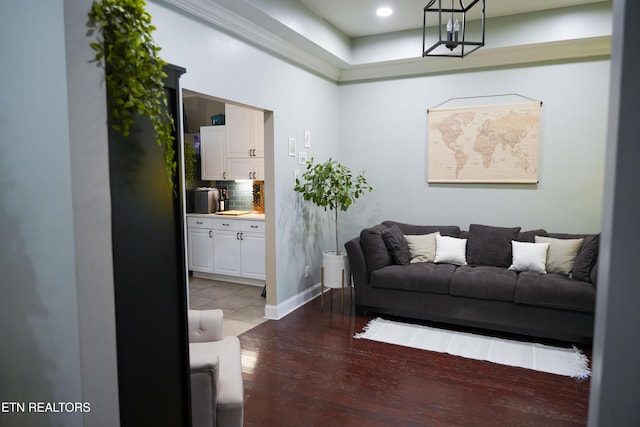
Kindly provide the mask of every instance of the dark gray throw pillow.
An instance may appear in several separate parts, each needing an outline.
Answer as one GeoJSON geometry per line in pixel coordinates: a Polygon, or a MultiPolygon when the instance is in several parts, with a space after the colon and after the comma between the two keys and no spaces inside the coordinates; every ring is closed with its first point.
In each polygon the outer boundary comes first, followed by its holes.
{"type": "Polygon", "coordinates": [[[572,278],[578,280],[589,282],[591,282],[590,274],[598,256],[599,246],[599,234],[594,235],[588,235],[584,237],[583,243],[576,257],[572,271],[572,278]]]}
{"type": "Polygon", "coordinates": [[[367,267],[369,273],[389,265],[393,264],[393,258],[382,238],[381,234],[387,227],[383,225],[376,225],[362,230],[360,234],[360,243],[364,251],[367,267]]]}
{"type": "Polygon", "coordinates": [[[395,225],[382,231],[381,235],[386,245],[391,252],[394,260],[396,264],[405,265],[410,264],[411,256],[408,245],[404,237],[404,235],[398,226],[395,225]]]}
{"type": "Polygon", "coordinates": [[[508,268],[512,262],[512,248],[511,241],[516,240],[520,231],[521,227],[506,228],[502,227],[497,227],[475,224],[471,224],[469,229],[467,245],[467,263],[471,265],[479,265],[503,267],[508,268]]]}

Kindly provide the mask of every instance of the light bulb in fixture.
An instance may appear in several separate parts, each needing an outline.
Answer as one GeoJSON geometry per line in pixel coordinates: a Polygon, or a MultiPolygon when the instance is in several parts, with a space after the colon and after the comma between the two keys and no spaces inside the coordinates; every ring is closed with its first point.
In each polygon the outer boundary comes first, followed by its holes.
{"type": "Polygon", "coordinates": [[[393,12],[391,8],[387,7],[382,7],[378,9],[377,8],[376,14],[381,17],[387,17],[391,15],[392,15],[393,12]]]}

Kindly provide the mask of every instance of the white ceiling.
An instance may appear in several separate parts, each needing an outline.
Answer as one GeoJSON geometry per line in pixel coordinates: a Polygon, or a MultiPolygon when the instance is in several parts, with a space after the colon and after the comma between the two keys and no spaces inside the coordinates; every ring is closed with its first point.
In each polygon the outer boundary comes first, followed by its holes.
{"type": "MultiPolygon", "coordinates": [[[[298,0],[319,16],[323,18],[349,37],[356,37],[421,28],[423,24],[423,9],[429,0],[298,0]],[[381,18],[376,15],[376,10],[384,5],[393,9],[393,14],[386,18],[381,18]]],[[[487,18],[525,13],[529,12],[602,2],[608,0],[486,0],[485,13],[487,18]]],[[[470,0],[462,0],[464,4],[470,4],[470,0]]],[[[449,1],[443,0],[443,6],[449,1]]],[[[480,3],[473,8],[480,8],[480,3]]]]}

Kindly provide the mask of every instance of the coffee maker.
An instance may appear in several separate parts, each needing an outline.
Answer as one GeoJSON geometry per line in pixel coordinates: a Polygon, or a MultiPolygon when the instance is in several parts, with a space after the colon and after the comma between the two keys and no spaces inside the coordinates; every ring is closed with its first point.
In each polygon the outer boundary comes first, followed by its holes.
{"type": "Polygon", "coordinates": [[[194,208],[195,213],[214,213],[218,212],[219,208],[220,199],[219,190],[216,188],[203,187],[195,189],[195,193],[194,208]]]}

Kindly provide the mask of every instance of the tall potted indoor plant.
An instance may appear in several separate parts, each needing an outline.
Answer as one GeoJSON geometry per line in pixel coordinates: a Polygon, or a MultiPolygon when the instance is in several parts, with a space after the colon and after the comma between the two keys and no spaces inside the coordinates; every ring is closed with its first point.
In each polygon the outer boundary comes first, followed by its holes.
{"type": "Polygon", "coordinates": [[[339,249],[338,224],[338,211],[346,211],[364,192],[373,190],[364,176],[364,171],[354,177],[350,169],[331,158],[322,163],[314,164],[312,159],[307,164],[306,169],[302,176],[302,180],[296,179],[294,190],[302,194],[304,200],[311,201],[325,210],[334,210],[335,240],[335,251],[324,251],[323,256],[323,278],[322,285],[333,288],[344,286],[345,282],[349,284],[350,271],[346,252],[339,249]]]}

